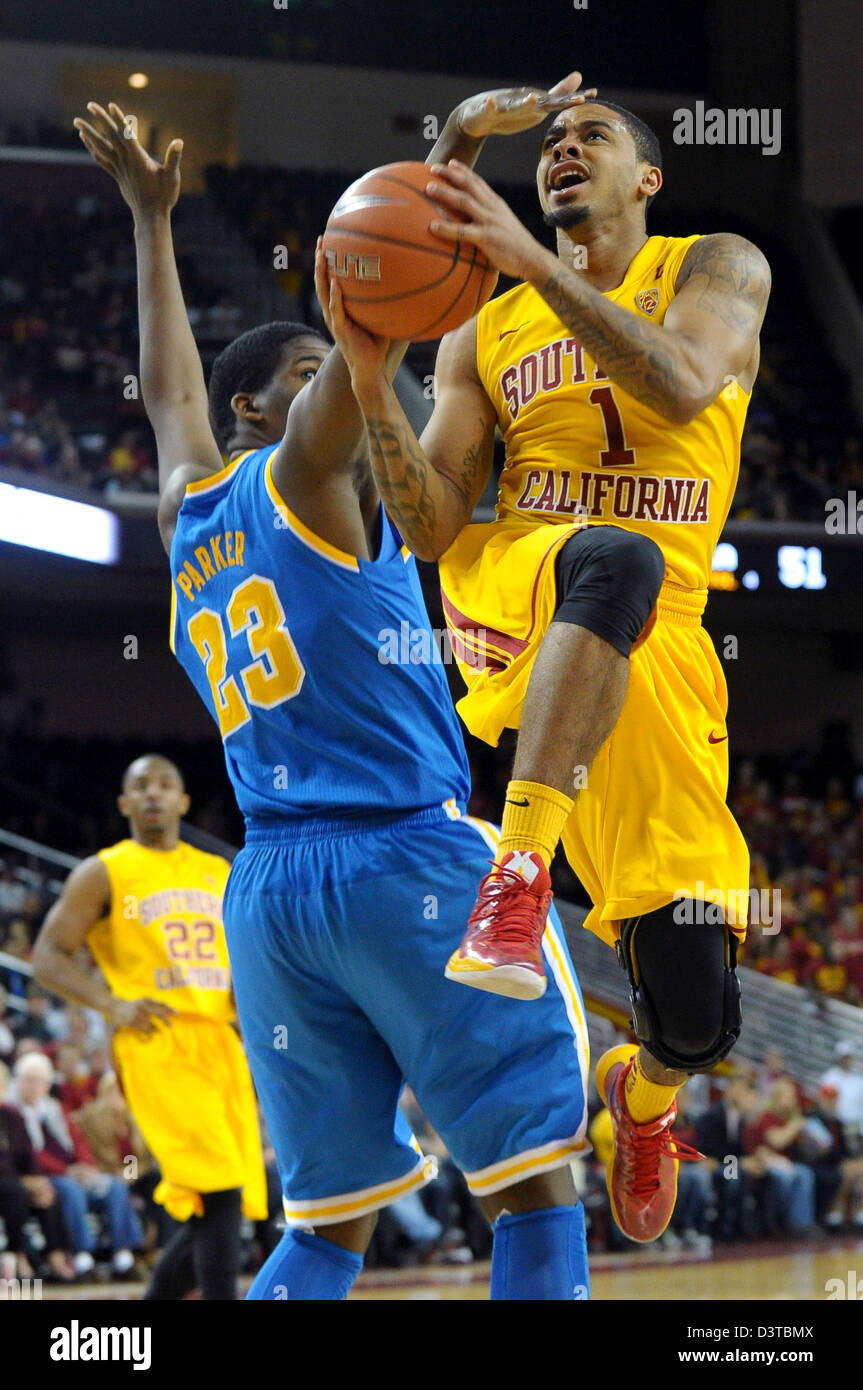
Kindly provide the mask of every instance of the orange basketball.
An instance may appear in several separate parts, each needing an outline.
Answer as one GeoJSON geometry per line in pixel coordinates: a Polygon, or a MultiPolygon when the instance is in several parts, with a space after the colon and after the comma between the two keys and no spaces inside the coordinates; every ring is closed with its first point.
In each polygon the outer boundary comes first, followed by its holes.
{"type": "Polygon", "coordinates": [[[372,170],[347,188],[330,214],[322,241],[330,272],[338,277],[348,315],[371,332],[390,338],[415,341],[435,339],[463,324],[488,301],[498,276],[481,252],[469,242],[460,246],[430,233],[431,220],[460,220],[424,192],[431,175],[427,166],[418,162],[398,162],[372,170]]]}

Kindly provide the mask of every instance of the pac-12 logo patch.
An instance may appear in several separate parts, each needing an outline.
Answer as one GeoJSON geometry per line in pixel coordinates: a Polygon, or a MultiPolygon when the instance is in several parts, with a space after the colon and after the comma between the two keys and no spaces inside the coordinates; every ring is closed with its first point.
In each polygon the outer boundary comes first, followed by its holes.
{"type": "Polygon", "coordinates": [[[635,299],[636,304],[643,312],[649,316],[653,314],[658,305],[660,297],[660,292],[659,287],[655,286],[649,289],[644,290],[636,294],[635,299]]]}

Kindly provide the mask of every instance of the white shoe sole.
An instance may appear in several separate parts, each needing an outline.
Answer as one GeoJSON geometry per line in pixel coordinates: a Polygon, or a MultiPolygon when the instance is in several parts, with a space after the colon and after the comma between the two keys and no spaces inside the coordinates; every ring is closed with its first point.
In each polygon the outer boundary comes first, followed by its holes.
{"type": "Polygon", "coordinates": [[[502,996],[525,1000],[534,1000],[543,996],[547,987],[547,980],[524,967],[513,965],[492,968],[488,970],[459,972],[453,971],[447,966],[445,970],[445,977],[452,981],[502,996]]]}

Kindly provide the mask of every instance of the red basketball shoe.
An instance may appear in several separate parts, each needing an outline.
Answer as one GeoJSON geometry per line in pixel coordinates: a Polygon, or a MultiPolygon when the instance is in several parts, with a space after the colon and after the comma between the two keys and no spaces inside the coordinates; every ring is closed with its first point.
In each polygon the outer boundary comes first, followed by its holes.
{"type": "Polygon", "coordinates": [[[445,972],[448,979],[512,998],[535,999],[543,995],[547,985],[542,958],[542,938],[553,895],[548,871],[540,855],[532,852],[510,851],[484,878],[461,945],[448,961],[445,972]]]}
{"type": "Polygon", "coordinates": [[[597,1087],[611,1114],[614,1134],[614,1149],[606,1170],[606,1179],[613,1215],[622,1232],[632,1241],[646,1243],[658,1238],[667,1228],[676,1203],[678,1166],[680,1161],[694,1161],[704,1157],[698,1151],[672,1137],[670,1129],[677,1116],[676,1100],[661,1117],[642,1124],[633,1122],[626,1106],[625,1083],[638,1047],[616,1048],[599,1059],[596,1075],[597,1087]],[[629,1060],[621,1057],[627,1050],[631,1053],[629,1060]]]}

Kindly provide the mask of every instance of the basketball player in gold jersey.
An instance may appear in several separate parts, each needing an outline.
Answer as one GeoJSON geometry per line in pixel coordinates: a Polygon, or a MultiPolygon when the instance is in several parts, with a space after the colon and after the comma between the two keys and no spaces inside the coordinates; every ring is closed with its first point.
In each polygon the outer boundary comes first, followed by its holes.
{"type": "Polygon", "coordinates": [[[482,884],[466,936],[446,968],[450,979],[524,999],[543,992],[542,931],[551,891],[548,868],[559,839],[594,905],[585,924],[614,946],[630,978],[636,1046],[600,1058],[596,1079],[615,1122],[615,1147],[607,1178],[617,1222],[632,1239],[647,1241],[663,1232],[673,1210],[681,1146],[670,1139],[677,1091],[690,1073],[711,1069],[731,1049],[741,1027],[735,948],[745,929],[732,908],[748,890],[748,853],[727,806],[727,686],[702,620],[713,551],[729,511],[737,477],[742,427],[759,362],[758,336],[769,292],[769,267],[758,249],[738,236],[649,237],[644,214],[663,182],[655,133],[624,108],[597,100],[557,113],[542,142],[536,180],[545,221],[556,230],[556,255],[538,243],[482,178],[456,162],[433,166],[427,191],[465,222],[431,222],[438,237],[477,246],[501,272],[522,281],[443,341],[437,360],[435,411],[419,445],[381,369],[384,346],[346,318],[338,287],[329,283],[326,310],[368,425],[375,476],[385,504],[411,550],[426,560],[439,559],[445,610],[468,691],[458,707],[470,731],[494,745],[505,727],[521,730],[496,863],[482,884]],[[470,525],[472,511],[489,477],[496,426],[508,450],[494,523],[470,525]]]}
{"type": "Polygon", "coordinates": [[[178,1299],[199,1286],[204,1299],[235,1299],[241,1218],[265,1219],[267,1211],[264,1174],[253,1087],[238,1034],[220,905],[230,866],[225,859],[199,850],[179,839],[179,822],[190,806],[179,769],[164,757],[141,756],[126,770],[118,806],[129,822],[132,836],[82,862],[70,875],[62,894],[45,919],[34,949],[34,970],[41,983],[56,994],[103,1013],[114,1026],[113,1047],[115,1062],[130,1108],[161,1168],[162,1180],[154,1195],[183,1226],[163,1250],[144,1298],[151,1300],[178,1299]],[[74,957],[86,941],[103,976],[94,978],[74,957]]]}

